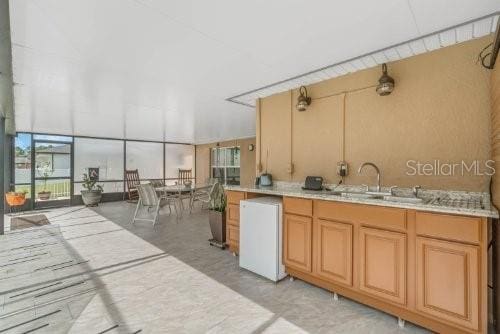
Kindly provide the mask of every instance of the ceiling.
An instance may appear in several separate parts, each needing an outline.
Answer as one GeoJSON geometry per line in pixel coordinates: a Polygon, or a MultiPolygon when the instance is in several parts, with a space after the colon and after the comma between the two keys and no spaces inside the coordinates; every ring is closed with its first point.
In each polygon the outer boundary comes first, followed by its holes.
{"type": "Polygon", "coordinates": [[[379,50],[500,11],[499,0],[363,0],[353,1],[327,0],[308,1],[304,0],[215,0],[10,0],[16,127],[18,131],[198,143],[253,136],[255,132],[255,109],[227,101],[231,97],[305,73],[379,50]]]}

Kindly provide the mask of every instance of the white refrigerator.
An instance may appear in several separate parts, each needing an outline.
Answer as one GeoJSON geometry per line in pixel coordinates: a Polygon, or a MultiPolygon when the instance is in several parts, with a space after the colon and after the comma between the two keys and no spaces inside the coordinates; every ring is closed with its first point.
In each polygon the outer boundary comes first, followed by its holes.
{"type": "Polygon", "coordinates": [[[239,266],[269,279],[276,282],[286,277],[285,268],[282,262],[282,199],[277,197],[260,197],[254,199],[244,200],[240,201],[240,233],[239,256],[239,266]]]}

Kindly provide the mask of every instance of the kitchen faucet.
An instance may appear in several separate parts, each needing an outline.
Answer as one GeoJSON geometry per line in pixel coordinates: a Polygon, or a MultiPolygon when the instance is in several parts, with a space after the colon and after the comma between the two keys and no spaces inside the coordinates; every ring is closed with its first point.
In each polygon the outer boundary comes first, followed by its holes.
{"type": "Polygon", "coordinates": [[[379,169],[374,163],[370,162],[365,162],[359,167],[358,172],[360,174],[365,166],[370,166],[374,168],[376,170],[377,174],[377,184],[376,191],[379,192],[380,192],[381,187],[380,184],[380,171],[379,169]]]}

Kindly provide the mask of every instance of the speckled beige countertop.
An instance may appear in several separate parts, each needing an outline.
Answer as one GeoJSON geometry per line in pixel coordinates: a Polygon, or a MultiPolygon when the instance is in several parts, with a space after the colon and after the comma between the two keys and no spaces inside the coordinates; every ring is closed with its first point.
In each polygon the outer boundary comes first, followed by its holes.
{"type": "MultiPolygon", "coordinates": [[[[457,191],[429,190],[423,189],[419,191],[419,198],[423,199],[423,203],[417,203],[395,202],[381,199],[344,197],[332,194],[332,191],[311,191],[302,189],[303,184],[286,182],[275,182],[273,186],[225,186],[227,190],[248,192],[266,194],[278,196],[285,196],[341,202],[364,204],[391,207],[429,211],[434,212],[493,218],[499,218],[498,210],[491,203],[489,193],[457,191]]],[[[329,185],[325,185],[329,188],[338,192],[361,192],[365,189],[358,186],[340,185],[342,186],[329,185]]],[[[403,197],[413,197],[412,190],[407,188],[398,188],[394,190],[395,195],[403,197]]],[[[390,191],[386,188],[382,188],[382,191],[390,191]]]]}

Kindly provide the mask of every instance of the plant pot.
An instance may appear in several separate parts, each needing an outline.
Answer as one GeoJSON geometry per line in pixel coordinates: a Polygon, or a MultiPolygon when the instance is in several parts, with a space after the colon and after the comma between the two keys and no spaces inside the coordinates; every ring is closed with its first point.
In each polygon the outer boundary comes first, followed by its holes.
{"type": "Polygon", "coordinates": [[[226,238],[226,217],[225,212],[221,212],[212,210],[209,210],[209,219],[210,227],[213,238],[217,241],[221,243],[224,243],[226,238]]]}
{"type": "Polygon", "coordinates": [[[42,192],[38,192],[38,198],[41,200],[49,200],[51,195],[51,191],[40,191],[42,192]]]}
{"type": "Polygon", "coordinates": [[[17,206],[21,206],[25,204],[26,200],[25,193],[7,192],[5,195],[6,201],[8,205],[12,207],[17,206]]]}
{"type": "Polygon", "coordinates": [[[102,191],[100,190],[83,190],[81,191],[82,199],[83,201],[86,206],[97,206],[98,204],[101,200],[102,195],[102,191]]]}

